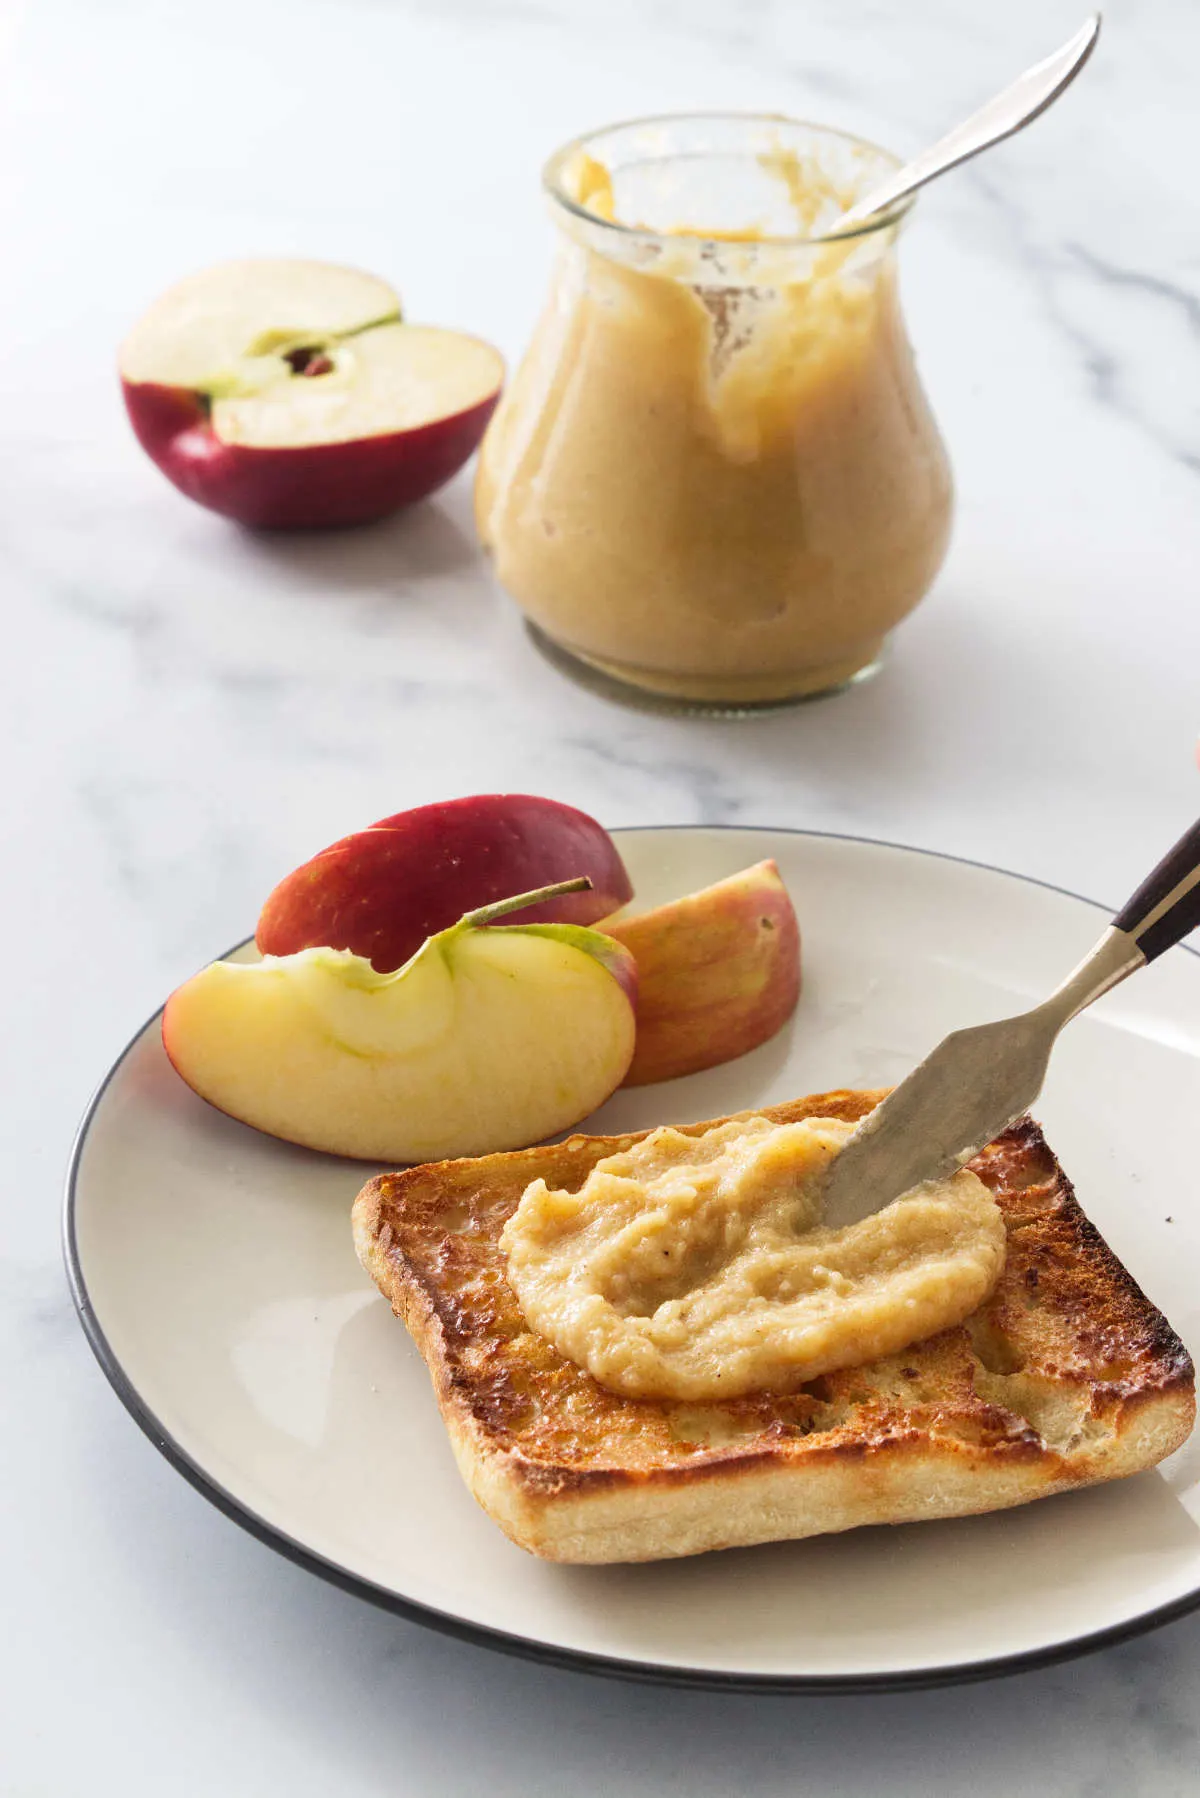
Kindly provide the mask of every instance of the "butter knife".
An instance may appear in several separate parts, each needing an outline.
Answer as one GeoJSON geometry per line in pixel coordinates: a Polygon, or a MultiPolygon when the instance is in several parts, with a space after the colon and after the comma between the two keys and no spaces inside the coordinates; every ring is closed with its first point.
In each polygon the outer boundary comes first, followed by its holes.
{"type": "Polygon", "coordinates": [[[947,1176],[996,1137],[1029,1107],[1041,1090],[1052,1048],[1063,1026],[1100,996],[1200,926],[1200,824],[1197,820],[1138,889],[1088,955],[1047,1000],[1035,1008],[1011,1018],[953,1032],[862,1121],[833,1163],[825,1195],[825,1223],[836,1226],[857,1222],[922,1183],[947,1176]]]}

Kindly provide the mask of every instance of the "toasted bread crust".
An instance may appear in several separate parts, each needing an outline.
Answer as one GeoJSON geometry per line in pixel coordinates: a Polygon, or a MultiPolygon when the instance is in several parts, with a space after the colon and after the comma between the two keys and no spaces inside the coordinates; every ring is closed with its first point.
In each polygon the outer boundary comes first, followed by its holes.
{"type": "MultiPolygon", "coordinates": [[[[374,1178],[355,1200],[353,1229],[360,1258],[413,1336],[427,1363],[460,1468],[479,1502],[519,1545],[548,1558],[577,1562],[648,1559],[855,1527],[992,1510],[1152,1466],[1186,1439],[1195,1417],[1193,1366],[1183,1345],[1088,1221],[1036,1124],[1026,1118],[1014,1126],[970,1164],[1000,1202],[1009,1240],[1005,1270],[993,1297],[965,1323],[886,1360],[830,1374],[789,1395],[762,1394],[704,1406],[620,1398],[529,1330],[505,1276],[498,1235],[531,1179],[574,1190],[598,1160],[637,1141],[639,1136],[584,1137],[509,1154],[432,1164],[374,1178]]],[[[765,1110],[777,1122],[822,1115],[857,1121],[883,1093],[838,1091],[765,1110]]]]}

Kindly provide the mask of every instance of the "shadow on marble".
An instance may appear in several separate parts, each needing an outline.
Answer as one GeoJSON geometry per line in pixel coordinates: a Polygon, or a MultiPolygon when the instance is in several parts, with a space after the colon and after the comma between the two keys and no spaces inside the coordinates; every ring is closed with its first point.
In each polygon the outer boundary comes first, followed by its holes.
{"type": "Polygon", "coordinates": [[[910,802],[934,799],[962,763],[980,759],[980,686],[1013,694],[1013,730],[1005,736],[1006,777],[1041,776],[1048,752],[1071,751],[1056,741],[1056,679],[1002,621],[974,606],[970,595],[949,592],[901,629],[878,675],[869,682],[800,704],[795,709],[741,720],[693,722],[706,746],[716,751],[731,738],[735,741],[742,791],[765,790],[789,770],[798,788],[843,815],[852,831],[855,811],[876,811],[880,797],[903,793],[910,802]],[[1036,732],[1021,727],[1030,717],[1040,720],[1036,732]]]}
{"type": "Polygon", "coordinates": [[[385,592],[406,588],[416,582],[460,576],[479,565],[480,553],[473,535],[460,524],[442,504],[429,500],[374,524],[333,531],[309,532],[241,532],[248,558],[267,563],[282,577],[335,593],[350,590],[385,592]]]}

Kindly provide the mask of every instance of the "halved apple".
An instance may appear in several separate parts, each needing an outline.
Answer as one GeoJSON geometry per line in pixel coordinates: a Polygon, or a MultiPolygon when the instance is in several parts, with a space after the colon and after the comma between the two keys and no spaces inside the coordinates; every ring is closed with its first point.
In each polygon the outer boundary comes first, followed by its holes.
{"type": "Polygon", "coordinates": [[[534,893],[478,910],[435,936],[399,971],[380,975],[360,956],[323,947],[251,964],[214,963],[170,995],[161,1028],[168,1057],[185,1081],[213,1106],[269,1134],[327,1152],[373,1161],[412,1162],[513,1149],[543,1139],[580,1121],[620,1084],[634,1049],[636,974],[632,956],[606,936],[571,924],[488,927],[495,918],[548,895],[534,893]]]}
{"type": "Polygon", "coordinates": [[[700,1071],[743,1055],[775,1035],[797,1006],[801,979],[800,934],[795,912],[776,863],[768,859],[722,881],[640,915],[603,922],[599,928],[633,953],[639,973],[637,1046],[624,1085],[650,1084],[700,1071]]]}
{"type": "Polygon", "coordinates": [[[429,936],[444,929],[468,910],[539,885],[586,874],[588,890],[566,892],[522,915],[522,921],[594,924],[628,902],[633,889],[618,850],[606,830],[590,815],[553,800],[525,794],[481,794],[423,806],[396,814],[336,842],[285,877],[267,898],[258,921],[255,940],[261,952],[281,957],[315,945],[352,950],[384,973],[401,967],[429,936]]]}
{"type": "Polygon", "coordinates": [[[479,442],[503,385],[504,363],[492,346],[464,334],[401,323],[399,298],[387,284],[357,270],[287,259],[256,259],[219,265],[182,281],[159,299],[132,330],[119,355],[126,409],[142,447],[179,489],[202,504],[253,527],[312,528],[368,522],[432,493],[462,466],[479,442]]]}

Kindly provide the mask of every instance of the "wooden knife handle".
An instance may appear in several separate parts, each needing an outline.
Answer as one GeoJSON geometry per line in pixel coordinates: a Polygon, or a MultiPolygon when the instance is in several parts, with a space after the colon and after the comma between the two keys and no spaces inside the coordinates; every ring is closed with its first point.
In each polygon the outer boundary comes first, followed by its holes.
{"type": "Polygon", "coordinates": [[[1181,838],[1138,889],[1114,920],[1115,926],[1133,937],[1148,963],[1200,925],[1200,823],[1199,819],[1181,838]]]}

